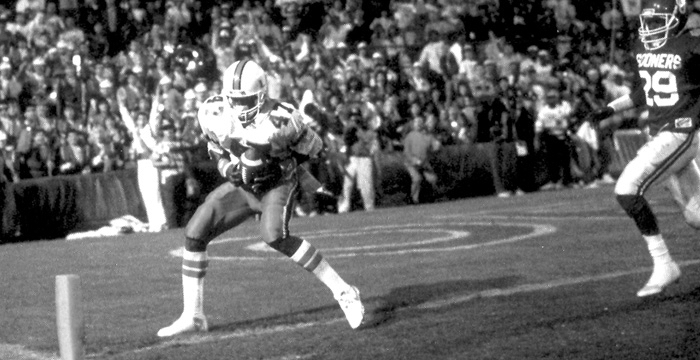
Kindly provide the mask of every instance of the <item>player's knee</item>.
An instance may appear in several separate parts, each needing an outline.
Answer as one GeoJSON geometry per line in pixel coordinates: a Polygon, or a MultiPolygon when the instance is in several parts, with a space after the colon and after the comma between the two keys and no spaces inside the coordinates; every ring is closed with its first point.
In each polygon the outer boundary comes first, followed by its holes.
{"type": "Polygon", "coordinates": [[[630,185],[620,181],[618,181],[615,185],[614,192],[617,196],[634,194],[638,191],[631,186],[630,185]]]}
{"type": "Polygon", "coordinates": [[[186,237],[185,244],[185,248],[187,251],[194,252],[202,252],[206,251],[207,246],[209,242],[205,240],[200,238],[194,238],[186,237]]]}
{"type": "Polygon", "coordinates": [[[267,244],[272,248],[288,257],[292,257],[302,244],[303,240],[297,237],[293,236],[289,236],[284,238],[279,238],[267,244]]]}
{"type": "Polygon", "coordinates": [[[208,206],[206,202],[200,206],[192,217],[188,222],[185,228],[186,249],[192,251],[203,251],[211,239],[212,220],[215,214],[213,207],[208,206]]]}
{"type": "Polygon", "coordinates": [[[630,215],[638,212],[645,202],[643,197],[638,195],[617,194],[616,199],[621,207],[630,215]]]}
{"type": "Polygon", "coordinates": [[[684,209],[684,212],[683,212],[686,223],[693,228],[696,229],[700,230],[700,214],[699,214],[695,211],[687,210],[689,209],[684,209]]]}
{"type": "Polygon", "coordinates": [[[683,213],[686,223],[690,226],[695,229],[700,229],[700,204],[695,197],[691,197],[683,206],[683,213]]]}
{"type": "Polygon", "coordinates": [[[273,227],[262,225],[261,228],[261,235],[264,241],[269,244],[270,243],[280,238],[283,238],[284,236],[282,229],[278,229],[277,227],[273,227]]]}

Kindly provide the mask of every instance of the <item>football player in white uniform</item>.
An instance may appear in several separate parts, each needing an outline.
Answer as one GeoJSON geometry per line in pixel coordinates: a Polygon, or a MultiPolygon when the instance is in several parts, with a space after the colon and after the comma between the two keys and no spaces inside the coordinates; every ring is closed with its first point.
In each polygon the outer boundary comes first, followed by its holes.
{"type": "Polygon", "coordinates": [[[322,150],[322,142],[318,135],[303,123],[300,113],[290,105],[268,98],[266,74],[257,63],[247,60],[235,61],[224,73],[222,93],[207,100],[198,110],[198,121],[208,141],[210,153],[217,161],[220,173],[229,180],[210,193],[186,226],[182,267],[183,313],[173,324],[157,331],[158,337],[167,337],[191,331],[207,331],[208,325],[203,310],[203,280],[208,266],[207,245],[214,238],[259,213],[262,239],[272,248],[289,257],[292,261],[313,274],[330,289],[353,329],[361,325],[365,313],[359,290],[345,282],[330,265],[316,248],[304,239],[291,235],[288,226],[294,207],[292,203],[299,185],[298,163],[315,156],[322,150]],[[265,171],[257,172],[257,178],[244,183],[241,174],[240,156],[251,147],[264,153],[267,159],[265,171]]]}
{"type": "Polygon", "coordinates": [[[617,99],[593,114],[593,120],[602,120],[619,111],[646,105],[650,113],[648,122],[650,139],[624,169],[615,186],[615,194],[620,205],[633,220],[645,240],[654,264],[653,271],[647,283],[637,292],[637,296],[642,297],[660,293],[669,285],[678,280],[681,274],[680,268],[672,258],[659,229],[656,218],[643,194],[653,185],[665,183],[682,212],[687,223],[694,228],[700,229],[700,171],[695,161],[700,145],[697,131],[700,125],[700,29],[683,30],[687,18],[688,6],[685,0],[643,0],[640,17],[640,41],[634,51],[638,73],[637,81],[632,93],[617,99]]]}

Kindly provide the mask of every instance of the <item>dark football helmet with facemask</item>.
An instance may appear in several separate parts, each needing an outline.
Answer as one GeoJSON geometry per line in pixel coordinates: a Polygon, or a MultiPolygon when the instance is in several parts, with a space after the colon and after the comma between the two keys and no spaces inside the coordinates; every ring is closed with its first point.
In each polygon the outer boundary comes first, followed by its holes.
{"type": "Polygon", "coordinates": [[[639,36],[641,41],[647,50],[656,50],[664,46],[669,38],[679,33],[685,25],[687,18],[687,5],[686,0],[642,0],[640,18],[639,36]]]}

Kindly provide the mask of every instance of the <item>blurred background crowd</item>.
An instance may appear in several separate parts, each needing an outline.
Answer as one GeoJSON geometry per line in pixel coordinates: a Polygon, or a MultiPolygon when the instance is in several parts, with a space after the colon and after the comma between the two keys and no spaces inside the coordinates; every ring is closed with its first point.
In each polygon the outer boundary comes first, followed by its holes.
{"type": "MultiPolygon", "coordinates": [[[[613,153],[612,132],[620,128],[640,128],[638,113],[627,113],[595,125],[584,122],[587,113],[630,91],[632,82],[630,44],[635,40],[638,20],[630,1],[534,0],[251,0],[223,1],[175,0],[9,0],[0,5],[0,153],[3,182],[68,174],[107,172],[132,166],[145,154],[162,167],[161,151],[142,152],[137,144],[138,131],[147,128],[157,143],[167,142],[166,150],[187,149],[178,160],[186,164],[207,158],[196,118],[198,104],[221,90],[220,73],[236,59],[251,57],[268,71],[271,97],[295,104],[328,144],[324,158],[308,164],[322,181],[338,184],[334,192],[345,195],[357,182],[367,209],[372,209],[375,194],[364,194],[361,174],[348,173],[349,159],[391,152],[406,153],[406,166],[417,171],[413,182],[425,179],[434,185],[433,172],[425,162],[432,152],[449,145],[483,146],[491,155],[496,194],[503,197],[528,191],[527,176],[517,176],[518,168],[542,158],[550,178],[545,187],[594,186],[601,181],[610,181],[609,168],[613,153]],[[413,136],[407,146],[407,137],[414,130],[422,136],[413,136]]],[[[696,2],[688,26],[698,24],[700,2],[696,2]]],[[[421,200],[414,192],[413,203],[421,200]]]]}

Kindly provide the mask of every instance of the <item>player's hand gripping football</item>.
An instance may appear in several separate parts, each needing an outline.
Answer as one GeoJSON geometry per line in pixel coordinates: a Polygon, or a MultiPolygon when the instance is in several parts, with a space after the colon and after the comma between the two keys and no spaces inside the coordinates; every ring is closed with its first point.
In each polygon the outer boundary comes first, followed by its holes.
{"type": "Polygon", "coordinates": [[[226,173],[226,176],[227,180],[237,187],[241,187],[244,183],[242,176],[241,169],[241,165],[242,164],[238,163],[234,165],[229,167],[226,173]]]}
{"type": "Polygon", "coordinates": [[[259,175],[254,178],[252,183],[248,185],[251,191],[256,194],[262,194],[275,187],[282,176],[282,170],[279,165],[274,163],[269,163],[267,167],[266,171],[259,175]]]}

